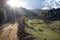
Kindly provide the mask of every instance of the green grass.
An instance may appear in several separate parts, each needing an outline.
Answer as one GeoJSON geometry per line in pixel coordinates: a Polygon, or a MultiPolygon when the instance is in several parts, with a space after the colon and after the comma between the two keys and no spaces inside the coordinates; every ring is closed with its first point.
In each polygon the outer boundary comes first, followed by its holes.
{"type": "MultiPolygon", "coordinates": [[[[28,27],[25,28],[27,32],[31,34],[35,37],[36,37],[36,40],[45,40],[43,39],[52,40],[60,40],[60,33],[58,33],[54,31],[53,31],[50,29],[48,24],[47,24],[42,20],[34,19],[32,20],[28,19],[30,20],[26,21],[26,24],[29,26],[34,28],[35,29],[26,28],[28,27]],[[42,32],[37,29],[42,29],[43,31],[42,32]],[[36,23],[32,25],[31,23],[36,23]],[[40,24],[37,23],[40,22],[40,24]]],[[[57,29],[57,27],[60,28],[60,24],[59,26],[60,21],[56,21],[53,23],[51,24],[58,25],[56,27],[57,29]]]]}

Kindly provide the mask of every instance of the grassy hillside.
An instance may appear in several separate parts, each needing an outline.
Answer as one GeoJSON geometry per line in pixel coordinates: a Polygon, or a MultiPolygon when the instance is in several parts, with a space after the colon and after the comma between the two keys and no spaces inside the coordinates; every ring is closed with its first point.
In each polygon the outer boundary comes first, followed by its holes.
{"type": "Polygon", "coordinates": [[[28,33],[32,34],[33,38],[34,36],[36,40],[60,40],[60,24],[59,26],[60,22],[60,21],[52,21],[49,23],[47,23],[43,20],[38,19],[34,19],[30,20],[32,19],[27,19],[26,24],[26,28],[25,28],[28,33]],[[52,29],[53,29],[53,30],[52,31],[52,29]]]}

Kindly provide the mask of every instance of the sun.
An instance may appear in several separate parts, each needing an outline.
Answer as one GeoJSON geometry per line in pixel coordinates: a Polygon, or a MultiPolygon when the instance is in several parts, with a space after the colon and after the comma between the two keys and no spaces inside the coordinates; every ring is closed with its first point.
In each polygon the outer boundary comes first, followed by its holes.
{"type": "Polygon", "coordinates": [[[17,8],[21,7],[25,7],[23,8],[27,7],[27,4],[19,0],[8,0],[6,3],[12,7],[17,7],[17,8]]]}

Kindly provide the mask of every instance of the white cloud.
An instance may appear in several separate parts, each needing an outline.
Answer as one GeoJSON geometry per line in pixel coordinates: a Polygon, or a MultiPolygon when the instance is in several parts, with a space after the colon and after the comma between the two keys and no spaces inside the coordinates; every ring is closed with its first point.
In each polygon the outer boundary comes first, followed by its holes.
{"type": "Polygon", "coordinates": [[[51,6],[56,9],[59,8],[60,6],[58,5],[57,4],[60,4],[60,0],[55,0],[55,2],[53,3],[53,6],[51,6]],[[57,3],[57,4],[56,3],[57,3]]]}
{"type": "Polygon", "coordinates": [[[60,1],[60,0],[55,0],[56,2],[60,1]]]}
{"type": "Polygon", "coordinates": [[[51,0],[49,0],[47,1],[50,6],[51,4],[51,0]]]}
{"type": "Polygon", "coordinates": [[[51,6],[51,0],[47,0],[45,3],[45,5],[47,8],[50,4],[51,6]]]}
{"type": "Polygon", "coordinates": [[[55,1],[49,0],[47,0],[43,3],[45,3],[45,6],[41,9],[47,9],[56,8],[54,9],[60,8],[60,0],[53,0],[55,1]],[[58,4],[58,5],[57,6],[57,4],[58,4]]]}
{"type": "Polygon", "coordinates": [[[49,9],[48,7],[43,7],[45,8],[41,8],[44,10],[49,9]]]}
{"type": "Polygon", "coordinates": [[[48,6],[48,4],[45,4],[45,6],[48,6]]]}
{"type": "Polygon", "coordinates": [[[53,8],[57,9],[57,6],[54,2],[53,8]]]}

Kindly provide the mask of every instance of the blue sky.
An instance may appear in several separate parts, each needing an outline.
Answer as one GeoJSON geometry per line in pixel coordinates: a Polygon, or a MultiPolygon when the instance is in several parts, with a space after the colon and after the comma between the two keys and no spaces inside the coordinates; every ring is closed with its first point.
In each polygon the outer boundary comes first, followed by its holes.
{"type": "Polygon", "coordinates": [[[60,7],[60,0],[21,0],[25,2],[26,2],[29,8],[34,9],[34,8],[45,9],[57,8],[60,7]]]}
{"type": "Polygon", "coordinates": [[[30,8],[39,8],[43,7],[42,4],[42,3],[46,1],[44,0],[22,0],[27,3],[30,8]]]}

